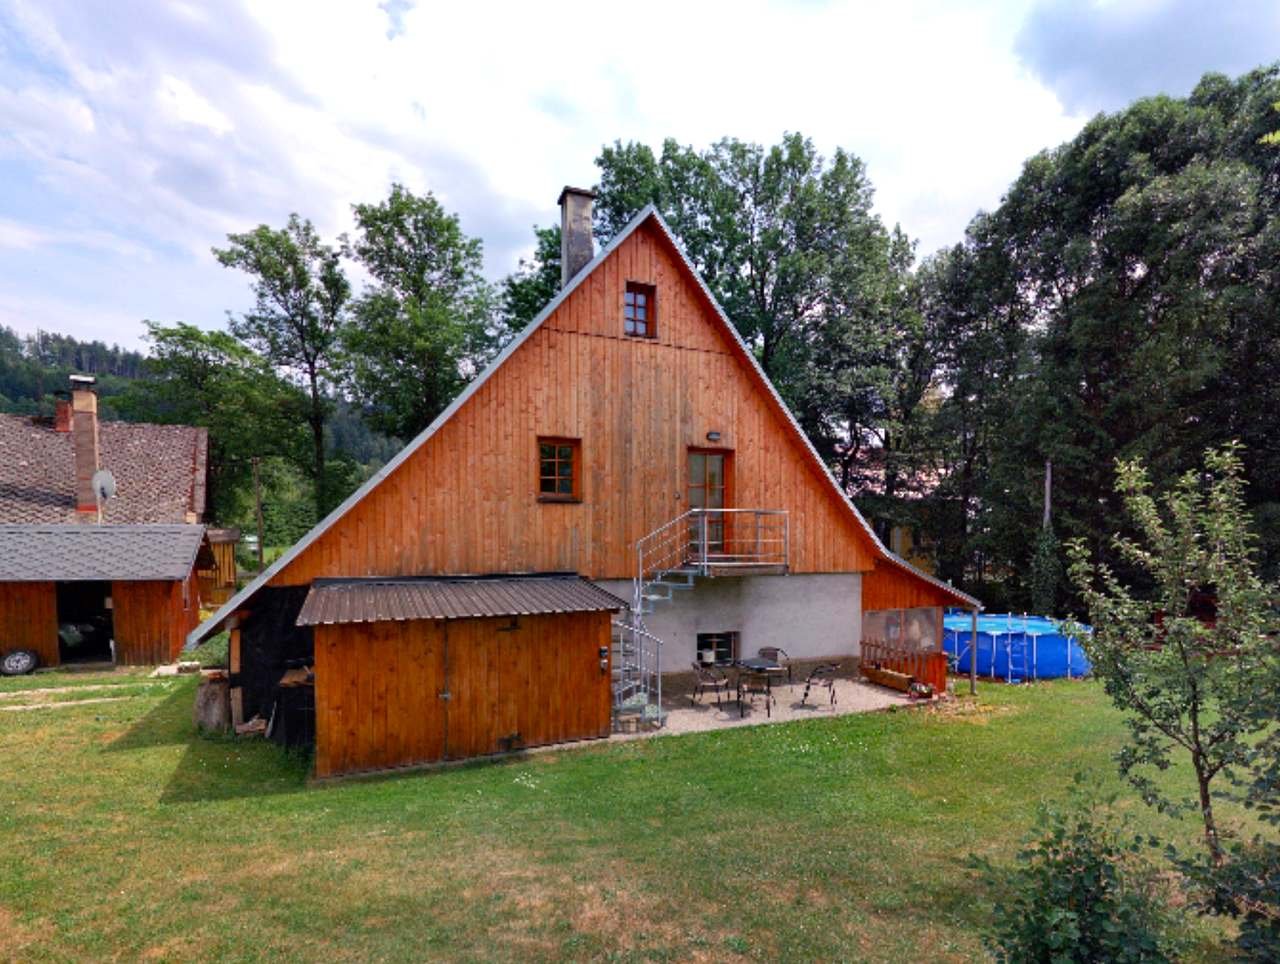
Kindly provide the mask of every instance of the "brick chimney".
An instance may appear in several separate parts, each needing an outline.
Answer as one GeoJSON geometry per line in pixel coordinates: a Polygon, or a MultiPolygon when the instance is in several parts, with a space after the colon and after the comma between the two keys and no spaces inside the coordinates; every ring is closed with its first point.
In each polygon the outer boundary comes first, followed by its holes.
{"type": "Polygon", "coordinates": [[[59,433],[70,433],[72,420],[70,398],[57,397],[55,401],[54,430],[59,433]]]}
{"type": "Polygon", "coordinates": [[[99,440],[96,393],[92,387],[97,381],[93,376],[71,375],[71,431],[74,455],[76,508],[78,513],[96,514],[98,508],[92,480],[99,467],[99,440]]]}
{"type": "Polygon", "coordinates": [[[589,190],[566,186],[560,196],[562,240],[561,251],[561,288],[565,287],[594,257],[592,233],[592,208],[596,194],[589,190]]]}

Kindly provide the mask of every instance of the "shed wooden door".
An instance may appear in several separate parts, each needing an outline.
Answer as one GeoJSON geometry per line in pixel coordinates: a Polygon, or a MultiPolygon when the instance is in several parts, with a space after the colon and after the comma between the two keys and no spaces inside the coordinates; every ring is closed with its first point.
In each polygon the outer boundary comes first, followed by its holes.
{"type": "Polygon", "coordinates": [[[456,621],[448,624],[448,689],[447,756],[453,760],[570,740],[608,736],[610,723],[609,672],[600,668],[600,648],[609,649],[608,613],[573,613],[544,616],[456,621]]]}
{"type": "Polygon", "coordinates": [[[600,649],[609,647],[609,613],[577,613],[530,617],[316,626],[316,776],[474,757],[556,742],[607,736],[610,725],[609,669],[600,667],[600,649]]]}
{"type": "Polygon", "coordinates": [[[323,776],[441,760],[445,751],[445,719],[440,698],[444,680],[444,635],[441,624],[427,622],[401,623],[390,622],[315,627],[316,776],[323,776]]]}

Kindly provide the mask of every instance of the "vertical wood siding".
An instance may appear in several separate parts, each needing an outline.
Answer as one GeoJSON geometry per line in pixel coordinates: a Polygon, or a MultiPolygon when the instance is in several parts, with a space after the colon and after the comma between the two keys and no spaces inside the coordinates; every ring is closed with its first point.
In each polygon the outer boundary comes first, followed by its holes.
{"type": "Polygon", "coordinates": [[[862,581],[862,609],[868,611],[922,607],[951,606],[961,604],[961,600],[954,598],[942,589],[887,561],[879,561],[872,572],[865,574],[862,581]]]}
{"type": "Polygon", "coordinates": [[[722,433],[715,447],[733,450],[735,506],[790,510],[793,572],[847,572],[871,569],[874,550],[865,532],[835,492],[714,315],[713,309],[657,228],[646,224],[629,236],[426,443],[272,580],[272,585],[304,585],[319,577],[547,570],[573,570],[595,579],[633,576],[635,541],[687,509],[687,449],[708,445],[707,432],[722,433]],[[581,439],[582,503],[541,503],[536,500],[538,435],[581,439]],[[657,287],[657,338],[628,338],[622,334],[622,294],[628,279],[657,287]]]}
{"type": "Polygon", "coordinates": [[[202,601],[207,605],[221,605],[234,595],[236,582],[235,543],[230,542],[211,543],[212,565],[199,569],[199,583],[202,601]]]}
{"type": "Polygon", "coordinates": [[[514,630],[510,619],[395,622],[315,627],[316,775],[321,776],[465,758],[557,742],[607,736],[610,724],[609,671],[600,669],[598,649],[609,646],[609,613],[583,613],[520,617],[514,630]],[[446,701],[439,696],[447,688],[451,697],[446,701]]]}
{"type": "Polygon", "coordinates": [[[211,542],[210,547],[214,558],[217,575],[217,586],[222,587],[234,587],[236,582],[236,567],[235,556],[236,542],[211,542]]]}
{"type": "Polygon", "coordinates": [[[113,626],[117,662],[126,665],[148,665],[172,662],[178,658],[186,635],[199,623],[199,591],[197,577],[194,571],[185,582],[186,592],[184,601],[184,581],[112,582],[113,626]]]}
{"type": "Polygon", "coordinates": [[[0,582],[0,652],[15,649],[30,649],[37,653],[42,666],[56,666],[60,662],[55,584],[51,582],[0,582]]]}

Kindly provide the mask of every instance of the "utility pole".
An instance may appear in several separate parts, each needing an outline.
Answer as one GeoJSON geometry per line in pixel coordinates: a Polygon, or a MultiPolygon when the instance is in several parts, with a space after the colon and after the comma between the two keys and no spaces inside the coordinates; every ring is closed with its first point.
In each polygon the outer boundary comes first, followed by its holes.
{"type": "Polygon", "coordinates": [[[264,570],[264,526],[263,522],[260,471],[260,458],[255,456],[251,459],[254,484],[257,533],[257,546],[258,568],[259,576],[264,570]]]}

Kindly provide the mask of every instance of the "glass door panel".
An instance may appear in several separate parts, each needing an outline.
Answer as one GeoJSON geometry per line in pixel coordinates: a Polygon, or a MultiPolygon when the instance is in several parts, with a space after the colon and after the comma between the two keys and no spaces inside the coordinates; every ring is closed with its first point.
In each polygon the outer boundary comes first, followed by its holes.
{"type": "MultiPolygon", "coordinates": [[[[711,510],[727,508],[727,456],[725,452],[691,451],[689,455],[689,505],[691,509],[704,509],[711,510]]],[[[705,547],[706,554],[721,554],[725,553],[725,515],[718,512],[708,512],[701,516],[695,516],[691,521],[691,544],[696,554],[701,555],[705,547]],[[705,532],[706,546],[701,544],[705,532]]]]}

